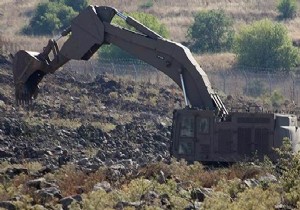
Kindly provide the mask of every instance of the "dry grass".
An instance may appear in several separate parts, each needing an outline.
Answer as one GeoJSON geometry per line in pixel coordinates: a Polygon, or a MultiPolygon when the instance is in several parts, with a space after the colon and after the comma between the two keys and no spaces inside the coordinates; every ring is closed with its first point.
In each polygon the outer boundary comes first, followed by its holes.
{"type": "Polygon", "coordinates": [[[196,60],[205,71],[212,71],[217,69],[218,70],[223,70],[230,69],[235,62],[235,55],[231,53],[220,53],[218,54],[204,54],[195,56],[196,60]]]}
{"type": "Polygon", "coordinates": [[[27,117],[27,115],[24,119],[25,122],[32,126],[41,125],[42,125],[45,123],[50,123],[51,125],[58,126],[62,126],[62,125],[67,128],[75,129],[81,126],[81,122],[80,122],[75,119],[69,120],[71,119],[63,119],[59,118],[49,119],[45,119],[38,117],[27,117]]]}
{"type": "MultiPolygon", "coordinates": [[[[177,0],[153,0],[153,6],[147,9],[142,9],[141,6],[151,0],[90,0],[89,2],[94,5],[105,5],[112,6],[122,11],[143,11],[157,16],[167,27],[170,32],[170,39],[175,41],[182,42],[186,41],[186,35],[188,27],[192,24],[194,15],[200,10],[219,9],[224,9],[228,14],[234,18],[235,24],[234,26],[237,31],[244,24],[265,18],[275,19],[278,14],[276,10],[276,1],[269,0],[265,1],[257,0],[190,0],[183,1],[177,0]]],[[[41,51],[46,44],[49,37],[25,37],[20,34],[20,30],[29,22],[30,17],[33,13],[35,6],[42,0],[2,0],[0,4],[0,51],[7,53],[14,53],[20,49],[36,51],[41,51]]],[[[199,56],[197,60],[202,64],[203,68],[208,69],[218,69],[229,66],[234,61],[234,57],[230,54],[223,54],[219,55],[207,55],[199,56]]],[[[291,37],[296,40],[300,40],[300,17],[296,17],[295,19],[284,23],[287,27],[291,37]]]]}
{"type": "Polygon", "coordinates": [[[86,174],[81,171],[77,170],[74,165],[69,165],[65,166],[55,174],[55,177],[60,190],[63,196],[67,196],[74,195],[78,194],[78,190],[84,185],[86,177],[86,174]]]}
{"type": "Polygon", "coordinates": [[[81,171],[76,169],[74,165],[67,165],[63,167],[52,177],[56,180],[60,190],[61,190],[63,196],[66,196],[75,195],[81,192],[79,191],[89,192],[92,190],[95,184],[100,182],[106,179],[106,169],[100,169],[97,171],[93,173],[87,174],[81,171]]]}
{"type": "Polygon", "coordinates": [[[196,162],[192,165],[188,165],[185,161],[178,162],[173,160],[170,165],[163,163],[157,163],[151,164],[144,168],[140,169],[138,175],[149,179],[158,177],[158,173],[159,175],[161,170],[167,179],[173,178],[178,182],[182,183],[182,187],[187,188],[191,188],[195,184],[200,186],[209,188],[214,186],[221,180],[232,180],[237,178],[242,180],[254,178],[258,176],[266,173],[267,169],[252,166],[240,165],[236,164],[228,168],[206,169],[202,164],[196,162]]]}
{"type": "Polygon", "coordinates": [[[29,0],[31,1],[25,0],[1,0],[0,5],[0,11],[2,18],[1,16],[0,23],[0,27],[6,36],[10,36],[15,35],[17,31],[19,31],[21,27],[19,26],[22,26],[28,22],[30,14],[31,14],[35,7],[39,2],[42,2],[39,0],[29,0]]]}
{"type": "Polygon", "coordinates": [[[111,123],[94,122],[91,122],[91,125],[95,127],[96,128],[98,128],[105,132],[109,132],[115,129],[116,125],[115,125],[111,123]]]}
{"type": "MultiPolygon", "coordinates": [[[[161,21],[167,25],[171,35],[171,39],[177,41],[182,42],[186,40],[186,34],[188,26],[193,22],[193,17],[198,11],[214,9],[223,9],[234,18],[236,27],[239,28],[242,24],[265,18],[269,18],[273,19],[277,16],[276,9],[276,1],[244,0],[224,0],[220,1],[216,0],[189,0],[185,1],[163,0],[157,1],[153,0],[153,7],[142,11],[150,13],[160,18],[161,21]]],[[[149,0],[137,1],[139,0],[124,0],[120,1],[116,0],[109,1],[91,0],[91,3],[97,5],[106,4],[115,7],[122,11],[133,11],[140,10],[141,5],[149,0]]]]}

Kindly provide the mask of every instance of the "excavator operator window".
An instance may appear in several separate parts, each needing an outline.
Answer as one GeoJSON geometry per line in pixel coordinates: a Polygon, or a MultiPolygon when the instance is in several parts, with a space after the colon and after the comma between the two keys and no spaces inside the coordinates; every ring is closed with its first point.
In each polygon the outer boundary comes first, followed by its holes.
{"type": "Polygon", "coordinates": [[[180,137],[194,137],[194,116],[183,116],[181,121],[180,132],[180,137]]]}
{"type": "Polygon", "coordinates": [[[208,118],[198,117],[197,120],[197,135],[205,134],[209,133],[209,120],[208,118]]]}
{"type": "Polygon", "coordinates": [[[183,155],[191,155],[193,152],[193,143],[194,139],[193,138],[195,134],[195,124],[194,126],[195,121],[195,117],[193,116],[181,116],[180,119],[180,128],[179,137],[180,135],[178,149],[178,154],[183,155]]]}
{"type": "Polygon", "coordinates": [[[183,155],[188,155],[192,154],[192,148],[193,144],[190,142],[182,142],[179,144],[178,153],[178,154],[183,155]]]}

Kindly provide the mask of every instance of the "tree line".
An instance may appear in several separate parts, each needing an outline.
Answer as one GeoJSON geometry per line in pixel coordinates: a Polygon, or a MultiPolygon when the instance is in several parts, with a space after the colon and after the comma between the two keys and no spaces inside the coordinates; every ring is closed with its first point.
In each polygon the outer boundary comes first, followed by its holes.
{"type": "MultiPolygon", "coordinates": [[[[237,32],[233,28],[234,21],[224,10],[204,10],[197,13],[194,18],[194,22],[189,27],[187,33],[187,44],[193,53],[208,53],[231,52],[236,53],[237,64],[250,67],[254,67],[289,70],[298,65],[300,61],[299,50],[292,45],[292,41],[285,26],[279,21],[294,18],[297,12],[297,7],[296,0],[280,0],[277,6],[278,14],[277,20],[264,19],[244,26],[237,32]]],[[[47,35],[55,33],[65,28],[70,24],[70,20],[74,18],[80,11],[88,6],[88,0],[49,0],[48,2],[40,3],[37,7],[28,25],[22,29],[22,33],[29,35],[47,35]]],[[[168,39],[169,33],[165,25],[160,22],[155,16],[141,12],[136,12],[128,14],[158,33],[168,39]]],[[[134,59],[133,57],[115,46],[105,45],[99,51],[99,57],[106,59],[134,59]]],[[[125,22],[115,17],[112,22],[123,27],[131,29],[125,22]]],[[[147,4],[147,8],[153,6],[153,4],[147,4]]]]}

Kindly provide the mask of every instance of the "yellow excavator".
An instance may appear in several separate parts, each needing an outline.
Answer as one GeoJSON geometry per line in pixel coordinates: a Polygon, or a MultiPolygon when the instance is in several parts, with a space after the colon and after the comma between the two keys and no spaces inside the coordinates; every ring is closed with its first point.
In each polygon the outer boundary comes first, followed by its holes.
{"type": "Polygon", "coordinates": [[[126,15],[111,7],[90,5],[71,21],[70,26],[55,39],[50,39],[43,52],[33,52],[22,50],[18,51],[13,57],[13,71],[16,100],[18,104],[26,104],[31,103],[38,93],[38,84],[46,74],[53,73],[70,60],[89,60],[94,53],[103,45],[111,44],[115,45],[156,68],[168,76],[182,89],[186,106],[182,109],[174,111],[170,152],[175,158],[183,158],[190,162],[194,161],[211,162],[234,162],[246,160],[255,154],[262,159],[266,154],[273,160],[277,160],[273,148],[281,147],[284,137],[289,138],[292,144],[293,151],[299,151],[300,137],[297,125],[297,116],[289,114],[266,113],[259,111],[252,111],[228,112],[223,103],[212,87],[206,74],[201,68],[192,55],[189,49],[181,44],[166,39],[131,17],[126,15]],[[110,23],[116,15],[123,19],[127,24],[133,27],[135,32],[110,23]],[[68,36],[60,49],[57,42],[60,38],[68,36]]]}

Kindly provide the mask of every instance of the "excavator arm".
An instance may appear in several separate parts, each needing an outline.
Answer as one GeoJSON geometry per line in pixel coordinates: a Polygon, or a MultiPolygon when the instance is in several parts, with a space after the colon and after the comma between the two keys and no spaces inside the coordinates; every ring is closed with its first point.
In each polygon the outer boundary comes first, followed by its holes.
{"type": "Polygon", "coordinates": [[[189,49],[179,43],[173,42],[164,38],[131,17],[123,14],[111,7],[95,6],[89,6],[71,21],[71,26],[61,33],[61,36],[55,39],[51,39],[48,44],[41,53],[31,52],[22,50],[17,52],[13,59],[13,70],[16,93],[16,98],[18,103],[29,103],[37,95],[39,83],[46,74],[53,73],[60,67],[72,59],[79,60],[87,60],[104,44],[112,44],[117,46],[156,68],[164,73],[168,76],[183,90],[186,104],[196,108],[214,110],[219,117],[225,117],[228,113],[225,107],[217,94],[213,90],[206,74],[201,68],[192,55],[189,49]],[[111,21],[116,14],[120,17],[129,25],[133,27],[136,31],[127,30],[111,23],[111,21]],[[56,42],[62,36],[68,36],[68,38],[60,50],[56,42]],[[53,59],[49,58],[52,51],[53,59]]]}

